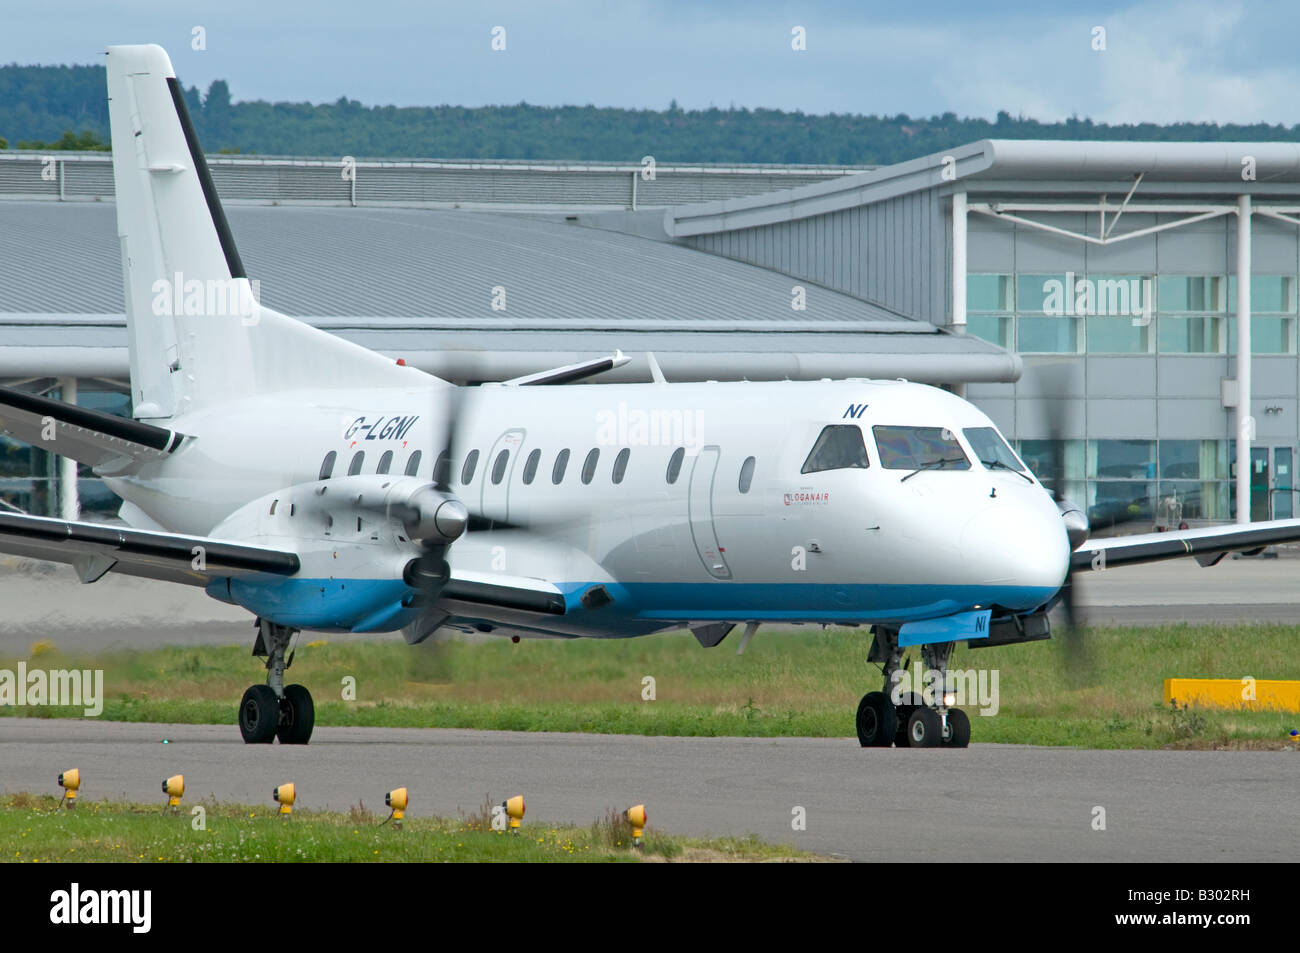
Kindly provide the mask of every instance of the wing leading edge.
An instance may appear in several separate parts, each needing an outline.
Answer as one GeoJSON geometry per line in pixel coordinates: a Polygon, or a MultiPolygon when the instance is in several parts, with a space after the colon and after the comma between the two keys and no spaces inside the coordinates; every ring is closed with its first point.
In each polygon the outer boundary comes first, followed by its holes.
{"type": "Polygon", "coordinates": [[[82,582],[94,582],[110,571],[202,587],[216,579],[263,573],[289,577],[298,571],[301,562],[295,553],[242,544],[214,538],[139,530],[110,524],[68,521],[27,515],[0,513],[0,552],[74,565],[82,582]]]}
{"type": "Polygon", "coordinates": [[[1280,543],[1300,541],[1300,519],[1288,519],[1127,536],[1087,539],[1075,550],[1071,558],[1072,570],[1082,571],[1151,562],[1174,558],[1193,556],[1204,566],[1213,565],[1231,551],[1249,552],[1280,543]]]}

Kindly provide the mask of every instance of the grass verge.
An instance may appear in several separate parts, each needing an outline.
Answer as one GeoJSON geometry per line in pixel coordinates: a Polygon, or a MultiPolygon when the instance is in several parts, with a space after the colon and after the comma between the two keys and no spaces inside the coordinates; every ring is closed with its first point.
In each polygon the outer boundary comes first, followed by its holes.
{"type": "Polygon", "coordinates": [[[55,797],[19,793],[0,796],[0,845],[8,862],[432,862],[560,862],[729,861],[752,862],[824,860],[786,846],[766,844],[755,837],[698,839],[678,836],[647,828],[642,849],[630,846],[630,828],[614,810],[588,826],[524,824],[518,836],[492,830],[490,810],[459,818],[407,817],[401,832],[382,822],[385,818],[357,804],[348,814],[297,809],[289,820],[281,820],[272,808],[217,803],[211,800],[183,807],[179,816],[162,812],[160,806],[85,800],[74,811],[60,810],[55,797]],[[193,810],[201,807],[202,826],[193,810]]]}

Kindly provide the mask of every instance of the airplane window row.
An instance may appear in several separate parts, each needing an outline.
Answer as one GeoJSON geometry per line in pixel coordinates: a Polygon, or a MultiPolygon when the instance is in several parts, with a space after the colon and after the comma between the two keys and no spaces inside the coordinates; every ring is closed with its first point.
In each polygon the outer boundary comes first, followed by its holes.
{"type": "MultiPolygon", "coordinates": [[[[500,450],[492,463],[489,478],[493,485],[500,485],[506,477],[511,450],[507,448],[500,450]]],[[[671,453],[665,476],[667,484],[675,484],[679,478],[685,457],[685,447],[678,447],[671,453]]],[[[611,480],[615,485],[623,483],[630,460],[630,448],[622,448],[615,457],[611,472],[611,480]]],[[[592,448],[586,456],[580,474],[583,485],[592,484],[601,454],[599,448],[592,448]]],[[[550,471],[553,485],[561,485],[572,453],[566,448],[558,452],[550,471]]],[[[531,485],[536,477],[542,454],[541,449],[532,449],[523,465],[522,480],[525,485],[531,485]]],[[[739,493],[748,493],[752,484],[757,459],[751,455],[745,459],[741,467],[738,482],[739,493]]],[[[460,473],[460,483],[467,486],[473,481],[480,456],[476,448],[467,454],[460,473]]],[[[450,463],[444,449],[435,462],[433,475],[435,484],[444,485],[448,482],[450,463]]],[[[337,451],[329,451],[323,459],[318,476],[319,481],[331,479],[338,458],[337,451]]],[[[347,472],[349,476],[361,474],[366,452],[358,450],[351,458],[347,472]]],[[[404,471],[406,476],[416,476],[422,456],[421,451],[416,450],[409,457],[404,471]]],[[[389,474],[393,459],[393,450],[383,452],[375,472],[380,475],[389,474]]],[[[822,455],[829,461],[832,451],[828,450],[822,455]]],[[[856,427],[844,427],[860,434],[856,427]]],[[[812,472],[805,463],[804,472],[812,472]]],[[[862,466],[866,466],[864,449],[862,466]]],[[[822,443],[820,439],[814,455],[822,443]]]]}

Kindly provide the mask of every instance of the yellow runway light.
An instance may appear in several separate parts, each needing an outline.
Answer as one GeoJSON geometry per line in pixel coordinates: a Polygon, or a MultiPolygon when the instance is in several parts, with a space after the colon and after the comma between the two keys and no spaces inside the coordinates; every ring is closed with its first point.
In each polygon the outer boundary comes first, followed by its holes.
{"type": "Polygon", "coordinates": [[[625,812],[626,817],[632,827],[633,845],[638,847],[642,846],[642,839],[647,820],[647,813],[644,805],[636,805],[625,812]]]}
{"type": "Polygon", "coordinates": [[[168,805],[175,814],[179,812],[180,801],[184,793],[184,776],[179,774],[168,778],[162,782],[162,792],[168,795],[168,805]]]}
{"type": "Polygon", "coordinates": [[[273,791],[273,797],[276,802],[280,804],[279,814],[286,820],[292,812],[292,808],[296,798],[295,787],[293,783],[288,783],[276,787],[273,791]]]}
{"type": "Polygon", "coordinates": [[[385,804],[392,809],[392,819],[394,823],[394,829],[401,830],[404,813],[408,805],[408,788],[402,787],[389,792],[385,796],[385,804]]]}
{"type": "Polygon", "coordinates": [[[517,794],[504,802],[502,806],[509,820],[509,831],[513,834],[519,833],[521,822],[525,812],[524,798],[517,794]]]}
{"type": "Polygon", "coordinates": [[[61,773],[58,777],[58,783],[64,790],[63,801],[68,809],[74,808],[80,781],[79,769],[72,769],[61,773]]]}

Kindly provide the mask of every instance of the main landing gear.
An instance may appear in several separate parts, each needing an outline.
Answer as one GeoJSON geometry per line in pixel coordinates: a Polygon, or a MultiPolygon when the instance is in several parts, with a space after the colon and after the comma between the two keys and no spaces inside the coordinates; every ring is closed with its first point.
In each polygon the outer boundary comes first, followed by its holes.
{"type": "Polygon", "coordinates": [[[308,689],[298,684],[284,685],[284,672],[292,664],[292,655],[285,657],[291,641],[298,630],[258,618],[258,633],[252,655],[266,658],[267,684],[251,686],[244,694],[239,707],[239,726],[244,742],[251,744],[270,744],[277,736],[282,744],[307,744],[314,728],[314,705],[308,689]]]}
{"type": "Polygon", "coordinates": [[[868,661],[881,663],[884,675],[884,691],[867,693],[859,703],[856,723],[858,738],[862,747],[909,747],[922,748],[939,747],[966,748],[970,740],[970,720],[962,709],[947,707],[942,693],[943,678],[954,642],[922,645],[922,661],[925,668],[939,673],[937,707],[928,706],[918,693],[903,693],[895,699],[892,695],[897,681],[895,673],[901,671],[903,649],[898,645],[898,630],[876,626],[868,661]]]}

